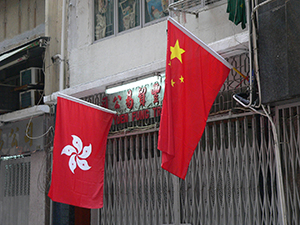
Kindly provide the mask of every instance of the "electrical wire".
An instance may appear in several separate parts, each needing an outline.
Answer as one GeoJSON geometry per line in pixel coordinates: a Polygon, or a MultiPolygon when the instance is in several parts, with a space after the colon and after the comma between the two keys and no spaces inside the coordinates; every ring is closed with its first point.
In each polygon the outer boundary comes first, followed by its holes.
{"type": "MultiPolygon", "coordinates": [[[[31,116],[28,123],[26,127],[25,133],[26,137],[32,140],[40,139],[41,138],[47,135],[50,131],[52,128],[54,132],[54,130],[53,126],[50,126],[47,131],[43,134],[39,136],[35,137],[30,137],[28,134],[29,127],[31,122],[33,118],[33,116],[31,116]]],[[[40,104],[41,100],[42,100],[44,95],[42,93],[42,95],[37,104],[38,105],[40,104]]]]}

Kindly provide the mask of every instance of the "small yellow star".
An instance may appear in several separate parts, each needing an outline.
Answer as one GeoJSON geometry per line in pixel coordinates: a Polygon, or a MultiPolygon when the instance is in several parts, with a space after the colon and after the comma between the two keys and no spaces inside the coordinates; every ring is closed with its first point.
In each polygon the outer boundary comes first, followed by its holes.
{"type": "Polygon", "coordinates": [[[171,61],[169,61],[168,65],[171,66],[171,61]]]}
{"type": "Polygon", "coordinates": [[[181,82],[182,83],[184,83],[184,77],[182,75],[179,79],[181,82]]]}
{"type": "Polygon", "coordinates": [[[182,64],[182,60],[181,56],[185,51],[185,50],[180,48],[179,43],[179,41],[177,40],[174,47],[170,46],[171,56],[170,55],[171,60],[175,58],[179,58],[178,59],[182,64]]]}
{"type": "Polygon", "coordinates": [[[173,80],[173,79],[171,79],[171,84],[173,88],[175,83],[173,80]]]}

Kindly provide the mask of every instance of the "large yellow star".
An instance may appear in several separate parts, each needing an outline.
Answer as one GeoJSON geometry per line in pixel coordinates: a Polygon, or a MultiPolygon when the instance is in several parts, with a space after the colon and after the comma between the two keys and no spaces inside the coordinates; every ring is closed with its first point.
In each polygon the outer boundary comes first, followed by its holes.
{"type": "Polygon", "coordinates": [[[179,58],[178,59],[182,64],[182,60],[181,56],[185,51],[185,50],[180,48],[179,43],[179,41],[177,40],[174,47],[170,46],[171,56],[170,55],[171,60],[175,58],[179,58]]]}

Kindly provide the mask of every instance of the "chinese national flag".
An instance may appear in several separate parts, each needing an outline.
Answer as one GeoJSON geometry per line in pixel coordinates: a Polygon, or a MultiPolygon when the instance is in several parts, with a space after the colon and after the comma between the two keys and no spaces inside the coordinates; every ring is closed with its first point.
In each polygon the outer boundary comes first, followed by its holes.
{"type": "Polygon", "coordinates": [[[166,67],[166,71],[165,92],[163,102],[158,142],[158,149],[162,151],[162,168],[179,177],[185,179],[188,167],[194,151],[200,139],[205,128],[210,109],[222,85],[230,72],[231,65],[220,56],[171,18],[168,20],[168,37],[166,67]]]}
{"type": "Polygon", "coordinates": [[[48,195],[54,201],[81,207],[88,208],[101,208],[103,205],[103,189],[104,175],[105,157],[107,138],[114,114],[108,111],[103,111],[97,106],[92,107],[86,104],[82,100],[74,98],[70,96],[62,96],[57,98],[56,120],[53,153],[53,165],[51,187],[48,195]]]}

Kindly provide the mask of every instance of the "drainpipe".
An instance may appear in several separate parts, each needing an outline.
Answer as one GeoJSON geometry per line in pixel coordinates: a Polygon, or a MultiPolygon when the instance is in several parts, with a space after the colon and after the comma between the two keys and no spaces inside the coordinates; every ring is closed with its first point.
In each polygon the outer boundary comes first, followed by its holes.
{"type": "Polygon", "coordinates": [[[45,0],[45,36],[50,36],[49,33],[49,0],[45,0]]]}
{"type": "Polygon", "coordinates": [[[62,91],[64,88],[64,71],[65,55],[64,50],[65,52],[65,44],[64,46],[65,40],[65,18],[66,4],[66,0],[62,0],[63,2],[62,11],[62,15],[61,32],[61,57],[60,61],[59,78],[59,91],[62,91]]]}

